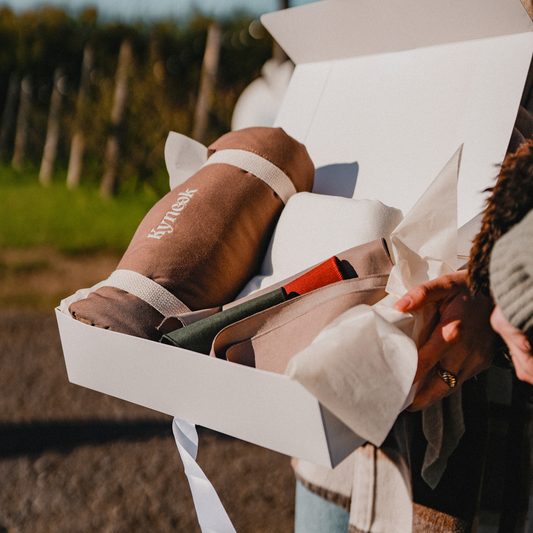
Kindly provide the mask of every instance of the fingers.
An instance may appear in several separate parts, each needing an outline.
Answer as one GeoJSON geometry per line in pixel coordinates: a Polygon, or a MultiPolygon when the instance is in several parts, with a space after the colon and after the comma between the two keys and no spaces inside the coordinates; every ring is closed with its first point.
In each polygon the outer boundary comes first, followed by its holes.
{"type": "Polygon", "coordinates": [[[426,383],[421,389],[415,398],[409,409],[411,411],[416,411],[424,409],[432,405],[438,401],[451,394],[459,388],[461,384],[457,375],[452,372],[452,373],[457,379],[456,387],[450,387],[436,372],[437,368],[435,366],[434,372],[426,383]]]}
{"type": "Polygon", "coordinates": [[[422,284],[417,285],[405,294],[395,305],[395,309],[402,312],[407,312],[414,311],[429,303],[439,303],[447,299],[452,298],[463,288],[466,282],[466,271],[460,271],[442,276],[422,284]]]}
{"type": "Polygon", "coordinates": [[[415,410],[425,409],[434,403],[453,393],[464,382],[490,366],[494,354],[493,343],[495,337],[490,328],[486,333],[473,327],[464,327],[457,319],[443,324],[435,330],[427,343],[419,349],[419,361],[415,381],[419,380],[423,383],[410,409],[415,410]],[[438,373],[438,368],[449,372],[457,379],[455,387],[451,387],[438,373]]]}
{"type": "Polygon", "coordinates": [[[395,305],[395,309],[401,312],[407,312],[415,310],[422,306],[426,301],[429,288],[425,285],[418,285],[405,294],[401,299],[397,301],[395,305]]]}
{"type": "Polygon", "coordinates": [[[517,350],[526,354],[531,354],[531,346],[525,333],[520,330],[509,323],[503,314],[500,307],[496,306],[493,311],[490,318],[491,326],[502,338],[508,345],[511,344],[515,350],[517,350]]]}
{"type": "Polygon", "coordinates": [[[490,318],[490,322],[493,329],[499,334],[504,338],[505,334],[505,328],[508,323],[503,314],[499,306],[495,306],[490,318]]]}
{"type": "Polygon", "coordinates": [[[409,410],[417,410],[424,409],[436,402],[451,394],[461,386],[463,382],[471,378],[489,367],[491,363],[493,351],[491,347],[480,345],[479,350],[475,349],[471,351],[466,350],[464,345],[459,344],[446,351],[442,357],[433,367],[428,369],[425,376],[421,377],[423,383],[409,410]],[[439,375],[438,370],[446,371],[450,373],[452,377],[456,378],[455,387],[452,379],[446,382],[446,376],[439,375]]]}
{"type": "Polygon", "coordinates": [[[414,382],[419,380],[423,383],[409,410],[418,410],[426,408],[450,394],[460,385],[460,371],[466,357],[462,352],[461,347],[455,347],[453,343],[458,335],[457,329],[448,328],[449,324],[435,330],[427,342],[419,349],[419,362],[414,382]],[[451,387],[436,373],[439,368],[452,373],[457,379],[456,387],[451,387]]]}
{"type": "Polygon", "coordinates": [[[423,409],[451,394],[465,381],[490,366],[493,356],[493,344],[495,336],[490,326],[489,320],[493,307],[492,299],[481,296],[472,297],[468,288],[466,271],[458,271],[418,285],[410,290],[396,303],[395,308],[403,312],[413,312],[429,304],[436,305],[438,321],[426,343],[419,348],[419,358],[415,381],[419,381],[422,385],[410,409],[415,410],[423,409]],[[451,387],[437,372],[439,368],[452,373],[456,379],[455,387],[451,387]]]}
{"type": "Polygon", "coordinates": [[[531,346],[525,333],[511,325],[504,316],[499,306],[496,306],[490,318],[491,324],[493,328],[502,338],[507,345],[516,371],[517,377],[521,380],[533,384],[533,357],[531,351],[531,346]]]}
{"type": "Polygon", "coordinates": [[[460,325],[460,320],[454,320],[446,322],[442,320],[432,333],[428,340],[419,350],[419,361],[415,377],[415,381],[426,378],[429,373],[436,367],[439,361],[442,361],[446,354],[454,349],[454,345],[460,340],[461,330],[460,325]]]}
{"type": "Polygon", "coordinates": [[[533,366],[531,356],[524,355],[523,353],[514,353],[510,351],[517,377],[522,381],[533,384],[533,366]]]}

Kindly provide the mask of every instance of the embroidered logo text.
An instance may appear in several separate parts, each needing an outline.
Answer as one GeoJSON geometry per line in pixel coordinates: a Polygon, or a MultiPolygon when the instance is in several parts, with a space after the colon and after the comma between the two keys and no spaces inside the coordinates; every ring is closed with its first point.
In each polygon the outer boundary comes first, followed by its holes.
{"type": "Polygon", "coordinates": [[[160,224],[156,228],[151,230],[147,237],[152,238],[159,239],[167,233],[172,233],[174,229],[172,225],[190,200],[197,191],[188,189],[184,192],[179,192],[177,201],[171,206],[171,210],[167,212],[160,224]]]}

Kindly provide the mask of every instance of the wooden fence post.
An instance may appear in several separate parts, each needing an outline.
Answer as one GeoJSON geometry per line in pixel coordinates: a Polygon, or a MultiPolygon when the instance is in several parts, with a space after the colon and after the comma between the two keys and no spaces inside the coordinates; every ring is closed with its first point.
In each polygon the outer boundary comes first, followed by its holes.
{"type": "Polygon", "coordinates": [[[82,167],[86,141],[83,126],[83,118],[85,115],[85,107],[87,103],[90,80],[90,75],[94,62],[94,52],[91,45],[87,44],[84,50],[81,77],[76,106],[76,117],[70,152],[66,183],[68,189],[72,190],[76,189],[79,185],[81,178],[82,167]]]}
{"type": "Polygon", "coordinates": [[[13,154],[12,164],[14,168],[20,170],[24,162],[26,151],[29,118],[32,105],[31,104],[32,83],[30,75],[26,75],[22,80],[20,86],[20,95],[15,138],[14,155],[13,154]]]}
{"type": "Polygon", "coordinates": [[[60,122],[63,96],[60,87],[61,79],[64,74],[63,68],[59,67],[55,69],[54,78],[54,84],[51,97],[49,117],[48,119],[47,132],[42,161],[39,176],[39,180],[42,185],[47,186],[51,183],[54,163],[57,155],[57,149],[60,132],[60,122]]]}
{"type": "Polygon", "coordinates": [[[216,81],[219,61],[221,42],[221,29],[217,22],[213,22],[209,27],[208,31],[205,51],[203,61],[199,92],[195,110],[193,131],[191,136],[196,140],[203,143],[207,135],[210,103],[211,96],[213,92],[216,81]]]}
{"type": "Polygon", "coordinates": [[[4,109],[2,116],[2,121],[0,125],[0,157],[6,157],[15,127],[17,114],[17,105],[20,89],[20,77],[18,71],[13,71],[10,76],[7,94],[4,109]]]}
{"type": "Polygon", "coordinates": [[[105,169],[101,184],[100,191],[101,195],[105,197],[110,197],[116,192],[117,182],[118,168],[120,156],[120,147],[128,93],[129,73],[133,58],[132,43],[128,40],[124,40],[120,49],[116,77],[116,82],[113,106],[111,117],[111,124],[112,130],[108,138],[107,143],[105,157],[105,169]]]}

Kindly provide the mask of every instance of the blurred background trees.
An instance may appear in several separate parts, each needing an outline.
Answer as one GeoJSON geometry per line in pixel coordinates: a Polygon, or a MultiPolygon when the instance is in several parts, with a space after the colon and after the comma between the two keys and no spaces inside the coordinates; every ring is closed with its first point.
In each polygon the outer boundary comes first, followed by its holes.
{"type": "Polygon", "coordinates": [[[121,190],[132,192],[148,186],[160,195],[168,190],[168,179],[164,162],[164,144],[169,131],[177,131],[208,144],[230,129],[232,112],[238,97],[247,85],[259,76],[262,66],[273,55],[273,41],[258,21],[246,15],[237,15],[225,21],[215,21],[198,14],[183,22],[172,20],[150,24],[123,25],[99,23],[96,9],[87,9],[74,18],[61,9],[45,7],[39,10],[16,15],[9,8],[0,8],[0,159],[18,169],[31,168],[40,169],[40,180],[44,185],[62,179],[74,190],[79,184],[93,184],[107,196],[121,190]]]}

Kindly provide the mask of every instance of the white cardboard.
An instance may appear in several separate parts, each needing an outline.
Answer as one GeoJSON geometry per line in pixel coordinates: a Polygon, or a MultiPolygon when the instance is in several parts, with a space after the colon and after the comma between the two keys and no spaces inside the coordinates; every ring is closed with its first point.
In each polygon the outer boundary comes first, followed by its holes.
{"type": "Polygon", "coordinates": [[[531,20],[521,2],[516,0],[449,0],[445,2],[421,0],[327,0],[264,15],[260,20],[296,64],[330,61],[351,57],[376,55],[438,45],[531,32],[531,20]]]}
{"type": "MultiPolygon", "coordinates": [[[[481,210],[480,192],[495,174],[494,166],[502,160],[517,112],[533,48],[532,24],[519,0],[448,0],[444,2],[424,0],[328,0],[264,16],[263,21],[297,65],[276,123],[306,145],[317,168],[319,192],[379,200],[407,212],[460,145],[465,143],[459,190],[459,225],[466,223],[481,210]]],[[[307,390],[287,377],[245,367],[168,346],[84,325],[57,309],[57,317],[70,381],[278,451],[326,466],[335,466],[363,441],[326,410],[307,390]]]]}
{"type": "Polygon", "coordinates": [[[348,187],[354,198],[378,199],[407,213],[448,160],[449,156],[463,143],[464,148],[459,189],[459,227],[483,210],[483,190],[490,185],[504,156],[516,116],[533,50],[532,22],[519,0],[456,0],[449,2],[380,0],[326,0],[291,10],[262,16],[263,23],[297,64],[276,123],[306,146],[319,172],[330,166],[357,164],[358,170],[355,183],[348,187]]]}
{"type": "Polygon", "coordinates": [[[336,464],[364,442],[320,405],[314,397],[301,385],[285,376],[246,367],[171,346],[93,327],[74,320],[59,310],[56,312],[69,380],[73,383],[169,414],[288,455],[304,457],[313,462],[327,466],[336,464]],[[335,443],[330,450],[329,441],[334,436],[335,443]]]}

